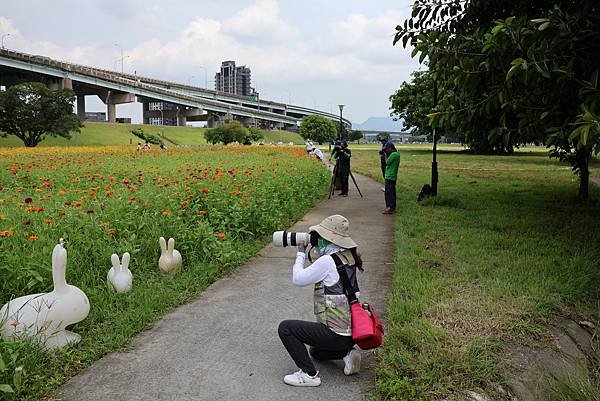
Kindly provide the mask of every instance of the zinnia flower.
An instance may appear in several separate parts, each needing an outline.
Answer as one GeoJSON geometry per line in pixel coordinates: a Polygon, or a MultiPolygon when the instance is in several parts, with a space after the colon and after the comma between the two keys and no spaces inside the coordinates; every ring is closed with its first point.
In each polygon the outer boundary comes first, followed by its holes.
{"type": "Polygon", "coordinates": [[[28,237],[28,240],[34,242],[32,241],[36,241],[38,240],[38,236],[32,235],[28,237]]]}
{"type": "Polygon", "coordinates": [[[11,237],[13,235],[13,231],[11,230],[6,230],[4,231],[0,231],[0,237],[11,237]]]}
{"type": "Polygon", "coordinates": [[[225,234],[222,232],[220,232],[214,235],[219,239],[223,239],[225,238],[225,234]]]}
{"type": "Polygon", "coordinates": [[[171,211],[167,209],[163,210],[162,214],[163,216],[167,216],[171,214],[171,211]]]}

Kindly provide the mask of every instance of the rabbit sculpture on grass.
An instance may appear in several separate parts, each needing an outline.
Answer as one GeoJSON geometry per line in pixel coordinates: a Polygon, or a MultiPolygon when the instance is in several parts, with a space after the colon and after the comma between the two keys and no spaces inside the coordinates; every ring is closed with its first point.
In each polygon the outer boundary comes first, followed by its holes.
{"type": "Polygon", "coordinates": [[[130,260],[130,254],[126,251],[123,255],[121,263],[117,254],[112,254],[111,258],[112,266],[107,275],[107,280],[109,287],[118,293],[127,293],[132,287],[132,281],[133,277],[131,272],[128,267],[130,260]]]}
{"type": "Polygon", "coordinates": [[[54,287],[53,292],[34,294],[20,297],[10,301],[0,309],[0,334],[6,339],[27,337],[39,342],[47,349],[53,349],[65,346],[70,343],[76,343],[80,341],[80,335],[66,330],[65,327],[83,320],[87,317],[90,309],[89,301],[85,293],[77,287],[67,284],[65,276],[67,261],[67,253],[62,241],[54,247],[52,255],[52,271],[54,287]]]}
{"type": "Polygon", "coordinates": [[[168,243],[168,247],[164,237],[160,237],[159,241],[161,249],[161,255],[158,262],[160,271],[162,274],[166,274],[173,275],[177,273],[181,270],[182,264],[182,258],[180,252],[174,249],[175,243],[174,238],[169,238],[168,243]]]}

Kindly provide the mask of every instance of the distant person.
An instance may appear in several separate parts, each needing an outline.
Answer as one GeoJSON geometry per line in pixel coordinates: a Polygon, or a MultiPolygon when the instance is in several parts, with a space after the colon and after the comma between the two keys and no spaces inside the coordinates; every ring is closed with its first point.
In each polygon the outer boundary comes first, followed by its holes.
{"type": "Polygon", "coordinates": [[[162,151],[167,151],[168,149],[164,144],[160,144],[159,147],[162,151]]]}
{"type": "Polygon", "coordinates": [[[146,151],[150,150],[151,148],[150,142],[146,141],[143,146],[143,150],[146,151]]]}
{"type": "Polygon", "coordinates": [[[139,153],[141,152],[142,148],[142,146],[140,142],[138,142],[136,148],[136,152],[139,153]]]}
{"type": "Polygon", "coordinates": [[[341,191],[339,195],[347,197],[348,195],[348,183],[350,172],[350,167],[351,151],[348,147],[347,142],[344,140],[340,142],[339,149],[335,154],[337,169],[337,176],[339,177],[341,185],[341,191]]]}
{"type": "Polygon", "coordinates": [[[309,155],[314,149],[314,144],[310,140],[306,142],[306,151],[309,155]]]}
{"type": "Polygon", "coordinates": [[[396,185],[397,177],[400,161],[400,155],[393,144],[389,141],[383,146],[383,150],[386,156],[386,167],[384,176],[385,180],[385,200],[386,208],[383,214],[394,214],[396,207],[396,185]]]}
{"type": "Polygon", "coordinates": [[[324,157],[323,153],[322,152],[319,148],[315,147],[314,147],[310,154],[314,155],[319,161],[323,161],[324,157]]]}

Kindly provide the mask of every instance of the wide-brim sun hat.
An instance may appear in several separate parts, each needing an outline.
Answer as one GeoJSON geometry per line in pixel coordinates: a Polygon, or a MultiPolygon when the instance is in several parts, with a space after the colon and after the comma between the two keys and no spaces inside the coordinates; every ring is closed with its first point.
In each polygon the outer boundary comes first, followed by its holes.
{"type": "Polygon", "coordinates": [[[350,236],[349,223],[348,219],[340,215],[333,215],[326,218],[317,225],[309,227],[309,231],[316,231],[321,237],[330,242],[343,248],[348,249],[357,247],[357,245],[350,236]]]}

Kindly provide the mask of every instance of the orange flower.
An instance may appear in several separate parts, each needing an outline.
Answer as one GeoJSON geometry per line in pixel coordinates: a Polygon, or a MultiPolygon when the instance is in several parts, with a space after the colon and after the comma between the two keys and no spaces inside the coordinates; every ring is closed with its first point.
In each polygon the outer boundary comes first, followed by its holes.
{"type": "Polygon", "coordinates": [[[107,231],[107,235],[113,237],[116,235],[117,231],[117,230],[113,228],[114,229],[111,229],[107,231]]]}
{"type": "Polygon", "coordinates": [[[110,191],[106,191],[105,194],[106,197],[108,198],[112,197],[112,192],[110,191]]]}
{"type": "Polygon", "coordinates": [[[216,238],[220,239],[224,239],[225,238],[225,234],[222,232],[218,232],[220,233],[215,234],[216,238]]]}
{"type": "Polygon", "coordinates": [[[130,184],[130,180],[126,179],[125,179],[121,182],[126,185],[130,184]]]}
{"type": "Polygon", "coordinates": [[[210,191],[206,188],[202,188],[200,191],[200,192],[205,193],[205,194],[209,192],[210,191]]]}
{"type": "Polygon", "coordinates": [[[181,206],[185,208],[186,207],[189,205],[189,201],[183,201],[179,204],[181,204],[181,206]]]}
{"type": "Polygon", "coordinates": [[[4,231],[0,231],[0,237],[11,237],[13,235],[13,231],[11,230],[6,230],[4,231]]]}
{"type": "Polygon", "coordinates": [[[167,216],[171,214],[171,211],[167,209],[163,210],[162,214],[163,216],[167,216]]]}
{"type": "Polygon", "coordinates": [[[51,219],[44,219],[44,223],[49,224],[53,224],[55,221],[51,219]]]}
{"type": "Polygon", "coordinates": [[[107,222],[101,222],[99,225],[102,227],[108,227],[109,225],[109,223],[107,222]]]}
{"type": "Polygon", "coordinates": [[[65,191],[64,190],[60,190],[56,193],[59,195],[64,195],[65,193],[65,191]]]}
{"type": "Polygon", "coordinates": [[[38,236],[32,235],[28,237],[28,240],[33,242],[38,240],[38,236]]]}
{"type": "Polygon", "coordinates": [[[199,213],[200,215],[205,216],[207,213],[208,212],[204,210],[200,210],[199,213]]]}

